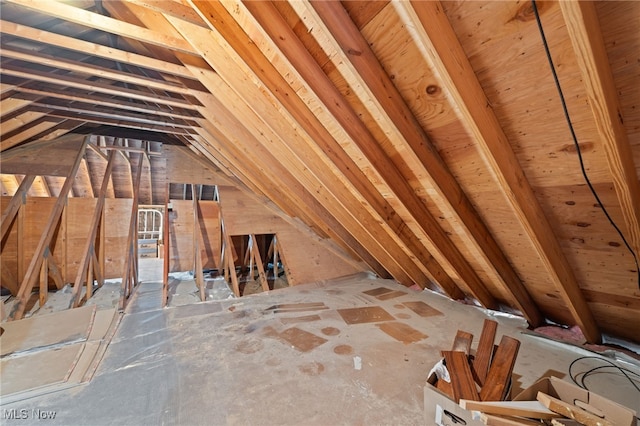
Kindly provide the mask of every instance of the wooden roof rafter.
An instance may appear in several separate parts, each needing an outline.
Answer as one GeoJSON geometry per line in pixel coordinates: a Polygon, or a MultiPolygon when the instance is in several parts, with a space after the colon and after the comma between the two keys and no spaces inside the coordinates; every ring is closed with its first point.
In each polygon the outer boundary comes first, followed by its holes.
{"type": "MultiPolygon", "coordinates": [[[[448,241],[433,218],[417,200],[413,190],[409,188],[397,168],[381,150],[376,142],[324,74],[284,23],[275,10],[262,3],[259,8],[254,8],[255,4],[248,3],[244,5],[254,13],[266,13],[268,8],[273,12],[261,19],[260,24],[269,34],[268,23],[279,25],[279,29],[286,32],[271,35],[272,39],[287,41],[281,45],[296,48],[282,56],[283,61],[290,61],[294,67],[310,85],[313,92],[319,97],[333,117],[343,128],[353,144],[359,148],[368,160],[368,167],[380,176],[374,180],[383,181],[386,189],[375,189],[367,194],[367,188],[370,184],[365,176],[350,175],[351,182],[361,179],[362,181],[358,189],[371,205],[382,204],[387,206],[376,211],[384,220],[409,218],[421,227],[427,227],[433,231],[427,238],[431,239],[434,234],[438,247],[446,251],[462,273],[471,289],[472,294],[486,306],[495,306],[495,301],[480,284],[476,276],[448,241]],[[392,207],[383,199],[378,191],[392,194],[397,200],[392,207]],[[395,214],[382,213],[396,210],[395,214]]],[[[460,293],[428,251],[413,244],[412,254],[416,255],[422,251],[420,266],[427,267],[429,275],[437,281],[445,291],[455,298],[460,298],[460,293]]],[[[287,106],[289,111],[298,111],[303,108],[285,102],[292,100],[291,96],[284,97],[282,88],[272,89],[276,95],[280,94],[282,102],[287,106]]],[[[391,238],[402,238],[397,233],[406,228],[404,224],[398,224],[391,238]]],[[[328,139],[324,137],[314,137],[315,142],[321,146],[328,139]]],[[[267,69],[267,65],[263,63],[253,69],[259,70],[267,69]]],[[[325,150],[342,151],[339,145],[325,150]]],[[[265,74],[260,78],[267,79],[274,73],[265,74]]],[[[259,56],[254,53],[249,56],[253,60],[259,56]]],[[[197,3],[198,7],[203,7],[206,3],[197,3]]],[[[305,123],[304,119],[298,118],[298,122],[305,123]]],[[[403,244],[411,243],[407,238],[403,244]]],[[[246,18],[243,25],[248,25],[246,18]]],[[[343,168],[342,173],[349,173],[343,168]]],[[[358,166],[350,168],[358,170],[358,166]]]]}
{"type": "Polygon", "coordinates": [[[394,4],[397,9],[402,10],[406,24],[414,28],[424,48],[423,54],[437,71],[470,132],[475,137],[487,162],[512,206],[547,269],[550,278],[561,295],[574,320],[589,341],[600,342],[601,334],[569,263],[554,234],[552,227],[544,213],[505,135],[463,50],[440,3],[436,1],[430,2],[413,1],[409,3],[394,4]]]}
{"type": "Polygon", "coordinates": [[[595,7],[594,2],[560,2],[560,7],[582,75],[600,141],[603,145],[616,194],[626,226],[628,241],[636,257],[636,263],[640,258],[640,183],[634,162],[629,138],[625,129],[616,87],[612,74],[595,7]]]}
{"type": "MultiPolygon", "coordinates": [[[[352,182],[341,180],[345,178],[326,157],[326,152],[315,148],[313,154],[306,149],[306,154],[302,155],[300,149],[304,147],[315,147],[314,143],[302,142],[309,137],[308,133],[317,133],[320,127],[311,123],[315,120],[303,102],[289,92],[287,83],[277,74],[269,71],[272,67],[267,59],[249,43],[235,39],[223,41],[229,34],[230,30],[223,28],[217,28],[217,25],[229,25],[230,20],[224,19],[216,20],[211,31],[189,24],[182,20],[166,16],[197,48],[201,49],[203,57],[211,62],[213,68],[221,67],[217,71],[233,89],[238,92],[246,104],[254,95],[255,87],[242,82],[243,78],[255,81],[254,74],[261,79],[270,92],[260,91],[264,95],[269,96],[268,104],[272,104],[291,124],[271,117],[263,110],[257,111],[262,120],[267,119],[267,128],[277,129],[274,138],[279,139],[278,134],[289,134],[279,152],[279,159],[290,161],[292,167],[299,167],[301,161],[307,171],[301,181],[313,188],[318,188],[315,179],[321,179],[321,190],[313,189],[314,193],[323,194],[328,187],[329,192],[321,197],[331,196],[335,201],[326,204],[341,222],[347,224],[356,238],[361,238],[370,249],[377,245],[383,249],[375,251],[380,262],[402,282],[415,282],[426,286],[429,281],[424,274],[408,255],[397,236],[375,217],[377,215],[367,203],[363,203],[361,194],[349,188],[352,182]],[[220,59],[234,54],[233,49],[240,49],[240,44],[250,50],[233,59],[235,68],[222,69],[229,63],[219,63],[220,59]],[[368,213],[363,212],[356,218],[346,211],[344,206],[355,202],[364,207],[368,213]],[[198,41],[212,37],[222,46],[226,46],[221,50],[216,48],[216,43],[205,43],[198,41]],[[296,126],[301,125],[307,134],[289,130],[291,125],[296,126]],[[243,77],[234,71],[236,66],[248,77],[243,77]],[[297,103],[298,108],[294,109],[288,101],[297,103]],[[380,225],[384,225],[381,231],[375,231],[380,225]],[[294,115],[288,117],[287,111],[294,115]]],[[[203,15],[220,16],[224,11],[220,5],[199,2],[198,6],[216,8],[215,12],[208,10],[203,15]]],[[[255,107],[263,109],[263,103],[258,103],[255,107]]]]}

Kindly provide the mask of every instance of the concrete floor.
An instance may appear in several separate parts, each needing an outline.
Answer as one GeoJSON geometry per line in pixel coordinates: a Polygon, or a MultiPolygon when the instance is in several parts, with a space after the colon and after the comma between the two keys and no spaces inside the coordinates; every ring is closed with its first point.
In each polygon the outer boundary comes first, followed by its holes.
{"type": "MultiPolygon", "coordinates": [[[[328,283],[314,283],[233,299],[162,308],[159,304],[160,281],[143,281],[134,297],[106,354],[92,381],[83,386],[3,406],[0,410],[26,410],[31,417],[23,420],[1,420],[3,424],[43,424],[32,416],[33,410],[55,411],[55,418],[45,424],[78,425],[337,425],[425,424],[423,413],[423,387],[429,370],[440,358],[440,351],[450,348],[457,329],[469,331],[479,338],[483,321],[488,315],[484,310],[459,304],[434,293],[413,291],[391,281],[360,275],[328,283]],[[408,325],[427,337],[405,344],[379,329],[380,322],[349,324],[337,310],[358,307],[381,307],[398,323],[408,325]],[[444,314],[422,318],[403,303],[420,300],[444,314]],[[364,293],[381,287],[400,292],[385,301],[364,293]]],[[[581,349],[522,333],[526,325],[521,319],[501,315],[492,317],[499,322],[497,341],[503,333],[518,338],[522,343],[514,372],[514,393],[530,385],[539,377],[550,372],[567,377],[569,364],[577,357],[594,354],[581,349]]],[[[621,375],[602,374],[588,382],[593,390],[632,408],[640,407],[640,396],[621,375]]],[[[601,365],[598,361],[589,360],[579,364],[582,370],[601,365]]],[[[640,371],[640,366],[624,363],[625,367],[640,371]]]]}

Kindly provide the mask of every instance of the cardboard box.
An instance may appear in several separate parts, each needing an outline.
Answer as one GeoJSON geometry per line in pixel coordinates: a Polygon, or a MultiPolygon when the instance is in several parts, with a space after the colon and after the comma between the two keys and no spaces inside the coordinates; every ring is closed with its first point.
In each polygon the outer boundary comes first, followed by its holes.
{"type": "Polygon", "coordinates": [[[577,405],[581,408],[603,417],[606,420],[616,425],[623,426],[636,426],[637,422],[636,416],[636,412],[631,409],[609,400],[595,393],[586,390],[556,377],[546,377],[540,379],[534,384],[517,395],[513,400],[517,401],[536,400],[537,392],[542,392],[572,405],[577,405]]]}
{"type": "Polygon", "coordinates": [[[438,390],[434,385],[437,379],[434,373],[428,379],[424,387],[424,406],[425,424],[431,426],[485,426],[478,416],[476,420],[472,418],[473,413],[463,409],[446,395],[438,390]]]}

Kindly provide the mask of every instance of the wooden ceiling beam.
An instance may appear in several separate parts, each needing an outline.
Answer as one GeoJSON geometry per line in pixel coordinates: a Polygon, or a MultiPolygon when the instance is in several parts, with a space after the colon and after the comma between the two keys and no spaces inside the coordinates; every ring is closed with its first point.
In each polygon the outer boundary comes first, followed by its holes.
{"type": "MultiPolygon", "coordinates": [[[[107,125],[111,125],[136,129],[152,131],[158,131],[169,134],[190,134],[190,127],[186,126],[174,126],[169,123],[146,124],[138,121],[107,117],[91,114],[91,111],[79,112],[69,109],[55,109],[49,110],[45,113],[47,117],[57,117],[74,120],[107,125]]],[[[33,108],[34,112],[40,111],[40,108],[33,108]]]]}
{"type": "Polygon", "coordinates": [[[32,102],[32,107],[43,108],[54,110],[67,111],[79,114],[87,114],[112,120],[125,120],[131,122],[135,122],[152,126],[163,126],[176,128],[189,129],[198,125],[194,120],[187,121],[181,119],[175,119],[173,120],[157,117],[152,114],[142,114],[132,113],[122,109],[109,109],[97,107],[95,104],[91,104],[84,102],[63,103],[50,98],[46,99],[40,100],[32,102]]]}
{"type": "Polygon", "coordinates": [[[597,342],[601,340],[600,332],[571,267],[540,204],[515,155],[510,143],[488,101],[480,83],[439,1],[413,1],[409,3],[394,4],[397,10],[405,15],[403,19],[411,27],[426,59],[434,68],[465,126],[477,142],[487,164],[496,178],[547,270],[551,281],[560,293],[573,318],[590,342],[597,342]]]}
{"type": "MultiPolygon", "coordinates": [[[[269,3],[256,3],[246,2],[245,6],[282,52],[283,56],[302,77],[320,100],[366,157],[372,168],[382,179],[388,189],[400,203],[395,209],[397,214],[402,218],[407,217],[421,229],[424,236],[441,256],[440,261],[444,258],[453,268],[467,286],[474,297],[485,307],[497,308],[497,302],[487,290],[473,269],[450,240],[402,175],[397,166],[386,154],[353,109],[315,61],[273,5],[269,3]]],[[[290,111],[297,108],[290,103],[291,96],[283,100],[290,111]]],[[[266,69],[266,65],[260,63],[258,70],[266,69]]],[[[198,7],[206,3],[195,2],[198,7]]],[[[255,60],[256,55],[252,54],[250,59],[255,60]]],[[[281,89],[272,92],[282,93],[281,89]]],[[[237,33],[229,31],[232,35],[237,33]]]]}
{"type": "Polygon", "coordinates": [[[0,152],[7,150],[13,147],[58,125],[65,120],[47,117],[47,119],[36,123],[30,123],[30,125],[22,128],[16,133],[8,137],[3,137],[0,143],[0,152]]]}
{"type": "Polygon", "coordinates": [[[57,99],[68,100],[74,102],[82,102],[91,103],[95,105],[137,112],[149,115],[155,115],[185,120],[202,117],[197,111],[178,108],[166,108],[161,105],[151,105],[143,103],[138,103],[109,97],[89,91],[85,92],[76,90],[62,86],[56,86],[39,83],[17,88],[19,92],[27,94],[34,94],[57,99]]]}
{"type": "MultiPolygon", "coordinates": [[[[420,172],[429,175],[439,196],[438,200],[449,204],[449,208],[466,230],[465,234],[468,239],[484,257],[503,287],[511,296],[512,301],[533,327],[542,324],[544,319],[515,271],[453,175],[447,167],[418,121],[370,47],[367,41],[342,5],[338,2],[315,1],[310,3],[298,1],[294,3],[295,10],[304,10],[304,22],[316,31],[324,25],[327,30],[324,36],[333,41],[333,47],[344,65],[340,70],[352,89],[359,86],[365,88],[367,100],[375,99],[391,127],[396,127],[400,134],[398,139],[406,142],[411,152],[422,166],[420,172]]],[[[405,154],[401,160],[408,161],[405,154]]]]}
{"type": "Polygon", "coordinates": [[[616,88],[601,30],[595,2],[564,2],[559,3],[580,70],[600,141],[603,145],[616,194],[626,225],[629,243],[635,254],[636,258],[640,260],[640,186],[630,142],[624,123],[616,88]]]}
{"type": "Polygon", "coordinates": [[[52,73],[23,67],[12,64],[3,63],[3,67],[0,71],[4,75],[30,80],[33,80],[57,86],[65,86],[92,92],[95,92],[154,103],[188,109],[192,109],[195,107],[187,100],[148,92],[85,79],[72,76],[52,73]]]}
{"type": "Polygon", "coordinates": [[[3,136],[15,131],[20,128],[27,126],[37,120],[47,116],[51,110],[37,111],[32,110],[34,109],[28,109],[30,110],[21,113],[5,121],[2,121],[2,132],[3,136]]]}
{"type": "Polygon", "coordinates": [[[105,16],[63,3],[53,0],[44,2],[39,0],[7,0],[8,3],[14,4],[51,16],[70,22],[87,27],[96,29],[124,37],[179,52],[190,54],[197,54],[190,45],[185,40],[154,31],[120,20],[105,16]]]}
{"type": "Polygon", "coordinates": [[[56,57],[40,52],[34,53],[28,52],[3,44],[2,47],[2,53],[3,57],[32,63],[38,66],[43,65],[59,70],[74,72],[107,79],[118,82],[156,89],[169,92],[181,94],[188,94],[194,89],[175,83],[137,75],[82,62],[56,57]]]}
{"type": "Polygon", "coordinates": [[[26,26],[7,21],[0,20],[0,33],[6,34],[72,51],[90,54],[94,56],[138,67],[150,69],[159,72],[173,75],[189,79],[196,81],[188,69],[185,66],[130,52],[112,47],[102,45],[26,26]]]}
{"type": "MultiPolygon", "coordinates": [[[[241,97],[235,103],[238,108],[250,111],[248,104],[259,114],[249,122],[265,120],[266,128],[255,127],[254,134],[279,150],[278,158],[290,165],[293,170],[300,170],[296,175],[301,183],[322,199],[328,198],[323,202],[336,218],[346,226],[366,247],[372,251],[387,270],[401,271],[398,281],[411,284],[416,283],[424,286],[430,281],[407,254],[393,237],[384,223],[371,214],[371,209],[362,199],[360,194],[348,191],[349,184],[335,171],[335,167],[317,148],[309,149],[315,145],[307,141],[304,134],[296,130],[297,122],[286,121],[271,112],[275,108],[286,117],[291,108],[282,109],[278,100],[272,98],[251,81],[255,69],[244,61],[261,60],[261,66],[267,73],[271,66],[259,51],[254,51],[250,60],[247,55],[233,59],[229,57],[242,41],[227,39],[228,48],[221,48],[211,37],[220,38],[217,27],[222,21],[227,25],[228,20],[221,14],[225,9],[212,11],[208,9],[203,15],[221,17],[212,23],[214,30],[203,29],[169,16],[169,20],[202,54],[218,73],[241,97]],[[363,211],[356,216],[347,207],[352,205],[358,205],[364,207],[363,211]],[[226,57],[233,60],[235,64],[220,60],[226,57]],[[265,95],[269,96],[263,101],[257,101],[265,95]]],[[[304,123],[314,119],[307,107],[296,97],[299,106],[307,114],[300,120],[304,123]]],[[[286,92],[291,91],[281,78],[280,88],[274,90],[273,86],[267,85],[271,92],[282,90],[286,92]]],[[[218,87],[208,87],[212,93],[219,93],[222,89],[218,87]]],[[[207,3],[205,7],[218,8],[215,4],[207,3]]],[[[224,96],[227,101],[234,95],[228,94],[224,96]]]]}
{"type": "MultiPolygon", "coordinates": [[[[218,95],[217,90],[224,90],[226,86],[224,85],[218,86],[214,89],[211,88],[210,84],[218,84],[222,83],[219,76],[215,73],[211,71],[205,72],[200,64],[185,63],[187,62],[191,62],[190,58],[180,58],[185,64],[189,66],[193,73],[198,75],[203,84],[208,87],[212,93],[216,93],[218,95]]],[[[326,189],[321,185],[315,185],[310,189],[304,189],[310,194],[314,194],[309,198],[307,194],[308,201],[305,203],[298,202],[291,204],[300,207],[310,205],[315,206],[309,210],[312,212],[319,211],[326,211],[324,205],[315,200],[313,197],[325,197],[324,193],[328,193],[326,189]],[[317,192],[322,193],[320,196],[317,192]]],[[[330,235],[334,235],[331,230],[343,228],[342,227],[339,222],[329,215],[326,219],[316,222],[316,226],[319,224],[324,231],[322,232],[330,231],[330,235]],[[330,225],[327,227],[327,223],[330,225]]],[[[255,149],[265,149],[257,145],[261,143],[249,132],[247,136],[239,137],[240,141],[243,141],[242,145],[249,143],[256,144],[254,148],[248,152],[243,153],[243,155],[253,155],[255,149]]],[[[279,179],[282,176],[288,176],[291,172],[285,168],[282,173],[275,171],[282,167],[280,160],[287,159],[280,154],[277,159],[274,159],[274,164],[270,165],[274,171],[273,175],[279,179]]],[[[244,127],[248,122],[252,127],[262,120],[256,118],[243,120],[243,124],[239,124],[228,125],[223,128],[228,129],[238,128],[235,131],[248,132],[244,127]]],[[[243,166],[239,164],[238,169],[253,167],[256,164],[262,164],[265,158],[269,158],[270,154],[268,150],[263,155],[256,157],[253,163],[249,162],[243,166]]],[[[376,272],[386,277],[387,271],[384,269],[388,266],[381,267],[377,261],[373,258],[373,262],[368,262],[376,272]]],[[[283,185],[289,189],[301,187],[300,183],[295,180],[292,175],[292,179],[291,183],[286,183],[283,185]]],[[[220,113],[211,115],[215,108],[209,107],[205,109],[208,116],[217,120],[220,113]]],[[[360,254],[365,261],[372,259],[370,254],[365,250],[363,249],[360,254]]],[[[153,24],[159,28],[166,28],[166,19],[162,17],[162,22],[159,21],[153,24]]],[[[149,25],[148,22],[153,17],[152,13],[147,12],[144,16],[146,20],[145,25],[149,25]]],[[[246,111],[250,111],[246,104],[241,102],[237,105],[241,105],[246,111]]],[[[188,25],[193,28],[204,30],[200,27],[184,22],[184,24],[188,25]]],[[[335,210],[337,203],[327,203],[326,204],[335,210]]],[[[352,238],[345,229],[345,234],[342,235],[343,238],[352,238]]],[[[205,95],[194,93],[194,96],[200,96],[201,99],[205,95]]],[[[203,34],[205,38],[208,38],[208,30],[204,29],[207,33],[203,34]]],[[[116,5],[110,3],[110,6],[113,11],[116,5]]],[[[404,282],[413,282],[405,277],[404,282]]],[[[385,247],[380,247],[381,252],[385,251],[385,247]]],[[[232,70],[231,73],[237,73],[237,70],[232,70]]],[[[396,264],[394,264],[396,269],[400,267],[396,264]]],[[[224,99],[224,103],[228,102],[228,99],[224,99]]],[[[208,100],[202,99],[203,103],[208,100]]],[[[195,37],[196,42],[198,38],[199,37],[195,37]]],[[[161,17],[163,15],[157,15],[161,17]]],[[[264,136],[259,137],[264,138],[264,136]]]]}

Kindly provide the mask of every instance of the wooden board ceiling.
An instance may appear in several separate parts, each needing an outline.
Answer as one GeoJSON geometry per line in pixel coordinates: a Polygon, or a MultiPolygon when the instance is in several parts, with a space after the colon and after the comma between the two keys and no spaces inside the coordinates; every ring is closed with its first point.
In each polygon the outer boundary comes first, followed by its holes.
{"type": "Polygon", "coordinates": [[[640,313],[637,263],[585,184],[580,159],[599,198],[637,256],[640,251],[640,38],[640,2],[538,2],[537,6],[580,149],[576,150],[547,58],[531,2],[458,1],[224,2],[185,0],[69,1],[7,0],[2,2],[2,142],[3,155],[72,132],[190,146],[226,174],[359,257],[381,276],[390,276],[408,286],[416,284],[491,308],[519,312],[535,326],[549,319],[566,325],[579,325],[589,341],[599,341],[603,332],[636,340],[640,313]]]}

